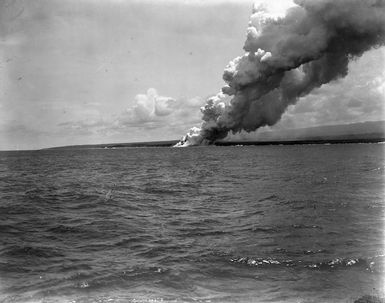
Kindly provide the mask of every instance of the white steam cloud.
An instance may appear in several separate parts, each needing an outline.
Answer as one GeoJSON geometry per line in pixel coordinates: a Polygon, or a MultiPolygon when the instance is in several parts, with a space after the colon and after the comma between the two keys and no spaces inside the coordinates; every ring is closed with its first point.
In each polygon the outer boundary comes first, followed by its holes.
{"type": "Polygon", "coordinates": [[[254,131],[260,127],[277,123],[289,105],[296,103],[299,98],[308,94],[314,89],[332,81],[347,75],[349,60],[360,56],[368,50],[385,44],[385,0],[295,0],[290,8],[286,5],[278,6],[282,1],[270,1],[274,5],[259,4],[254,6],[247,31],[247,38],[244,46],[245,54],[232,60],[224,70],[223,78],[226,84],[218,94],[208,99],[205,106],[201,108],[203,115],[201,128],[193,127],[176,146],[185,146],[207,144],[226,137],[229,131],[236,133],[242,131],[254,131]]]}

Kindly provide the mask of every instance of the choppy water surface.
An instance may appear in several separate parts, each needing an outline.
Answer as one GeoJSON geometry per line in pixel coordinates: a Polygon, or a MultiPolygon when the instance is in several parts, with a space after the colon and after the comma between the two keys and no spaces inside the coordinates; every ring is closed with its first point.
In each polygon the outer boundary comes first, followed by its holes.
{"type": "Polygon", "coordinates": [[[383,241],[384,197],[384,145],[377,144],[343,145],[256,146],[242,147],[154,148],[63,150],[0,153],[0,301],[7,302],[352,302],[365,294],[381,295],[385,261],[383,241]]]}

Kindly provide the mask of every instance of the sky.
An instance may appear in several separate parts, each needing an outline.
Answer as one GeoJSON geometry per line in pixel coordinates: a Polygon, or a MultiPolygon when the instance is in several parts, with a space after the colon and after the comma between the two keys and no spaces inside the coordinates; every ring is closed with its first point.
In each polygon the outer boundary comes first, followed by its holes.
{"type": "MultiPolygon", "coordinates": [[[[0,0],[0,150],[33,149],[64,145],[152,141],[179,139],[193,126],[199,126],[201,119],[200,107],[204,105],[206,98],[217,93],[224,84],[222,78],[223,70],[230,60],[244,54],[243,47],[253,1],[153,0],[0,0]]],[[[347,77],[322,86],[300,100],[295,106],[291,106],[274,128],[281,129],[384,120],[385,82],[385,46],[370,51],[350,63],[347,77]]]]}

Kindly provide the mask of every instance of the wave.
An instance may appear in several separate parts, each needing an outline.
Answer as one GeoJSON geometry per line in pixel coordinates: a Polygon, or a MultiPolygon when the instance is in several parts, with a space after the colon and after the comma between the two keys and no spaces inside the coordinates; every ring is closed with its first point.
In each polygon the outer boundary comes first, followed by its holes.
{"type": "MultiPolygon", "coordinates": [[[[313,224],[293,224],[289,225],[275,225],[267,226],[269,225],[263,226],[254,226],[246,229],[254,232],[266,233],[268,234],[273,233],[286,232],[290,229],[315,229],[322,230],[323,228],[322,226],[313,224]]],[[[289,235],[292,236],[300,236],[298,235],[289,235]]]]}
{"type": "MultiPolygon", "coordinates": [[[[324,261],[315,262],[311,262],[304,260],[279,259],[267,257],[268,258],[261,258],[243,257],[231,258],[229,261],[232,263],[244,264],[249,266],[260,267],[283,266],[292,266],[301,267],[309,269],[325,270],[338,269],[345,269],[353,267],[360,267],[365,270],[375,273],[385,273],[385,255],[377,255],[377,256],[365,258],[336,258],[324,261]]],[[[322,251],[304,251],[303,254],[314,254],[322,251]]]]}
{"type": "Polygon", "coordinates": [[[48,229],[48,232],[59,233],[57,234],[74,233],[83,233],[88,231],[76,226],[72,226],[59,224],[52,228],[48,229]]]}
{"type": "Polygon", "coordinates": [[[56,257],[62,257],[65,255],[62,253],[56,248],[51,247],[47,246],[24,246],[14,245],[8,247],[0,252],[0,256],[5,257],[10,257],[14,258],[27,257],[47,258],[56,257]]]}

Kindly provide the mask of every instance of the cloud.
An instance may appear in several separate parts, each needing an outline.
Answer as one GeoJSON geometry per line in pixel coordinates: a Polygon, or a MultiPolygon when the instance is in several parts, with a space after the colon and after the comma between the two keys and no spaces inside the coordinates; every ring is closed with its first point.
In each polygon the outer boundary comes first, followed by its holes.
{"type": "Polygon", "coordinates": [[[385,120],[385,47],[376,49],[372,49],[356,60],[351,61],[348,66],[349,72],[345,78],[326,84],[314,90],[308,95],[300,98],[296,105],[289,106],[288,110],[284,113],[281,120],[272,127],[268,126],[260,128],[257,132],[252,132],[248,133],[244,131],[238,134],[230,134],[228,139],[237,140],[249,140],[258,139],[260,133],[273,130],[293,129],[329,125],[345,124],[369,121],[376,121],[385,120]]]}
{"type": "Polygon", "coordinates": [[[360,122],[368,121],[385,120],[384,104],[385,100],[385,69],[385,48],[370,50],[359,59],[349,64],[349,74],[344,78],[320,87],[307,96],[300,98],[296,105],[289,107],[288,111],[284,114],[281,121],[277,124],[276,128],[297,128],[333,124],[360,122]]]}
{"type": "Polygon", "coordinates": [[[141,122],[145,122],[157,120],[156,118],[170,115],[178,106],[176,100],[170,97],[159,96],[157,92],[154,88],[149,88],[146,94],[139,94],[135,96],[135,104],[132,108],[128,108],[127,111],[132,117],[134,121],[141,122]]]}
{"type": "MultiPolygon", "coordinates": [[[[129,137],[133,132],[142,130],[147,133],[152,132],[163,132],[172,138],[179,137],[179,133],[186,131],[186,122],[189,124],[198,124],[201,118],[201,114],[199,109],[204,103],[204,99],[199,97],[173,99],[175,98],[159,95],[156,89],[150,87],[145,94],[138,94],[133,98],[133,102],[127,99],[127,103],[132,104],[127,108],[122,110],[116,114],[112,115],[103,114],[95,108],[89,108],[89,104],[84,108],[77,108],[76,118],[82,116],[80,119],[58,123],[57,127],[62,131],[73,134],[92,135],[106,135],[127,134],[129,137]]],[[[75,112],[70,115],[75,117],[75,112]]]]}
{"type": "MultiPolygon", "coordinates": [[[[247,31],[247,38],[244,45],[245,54],[229,62],[223,74],[223,80],[227,83],[216,96],[208,99],[204,108],[201,129],[194,128],[180,143],[181,146],[212,143],[216,140],[225,138],[229,132],[254,131],[263,126],[271,126],[279,122],[288,108],[313,91],[326,84],[331,83],[348,75],[348,63],[374,48],[385,46],[385,16],[384,11],[385,5],[383,1],[369,2],[357,0],[343,0],[339,1],[323,0],[297,0],[294,6],[286,11],[286,15],[282,18],[282,11],[269,12],[267,4],[254,6],[247,31]],[[191,136],[201,139],[190,141],[191,136]]],[[[344,115],[340,110],[342,103],[335,100],[337,104],[328,114],[324,122],[344,120],[344,115]]],[[[360,112],[351,110],[350,114],[357,117],[360,112]]]]}
{"type": "Polygon", "coordinates": [[[113,122],[114,128],[126,128],[133,127],[151,129],[165,127],[172,127],[184,125],[187,120],[194,123],[198,123],[200,119],[199,107],[203,105],[204,102],[202,98],[197,97],[188,99],[184,98],[181,98],[177,100],[173,98],[159,95],[156,89],[150,87],[146,94],[137,94],[134,99],[134,104],[121,113],[117,119],[113,122]]]}

